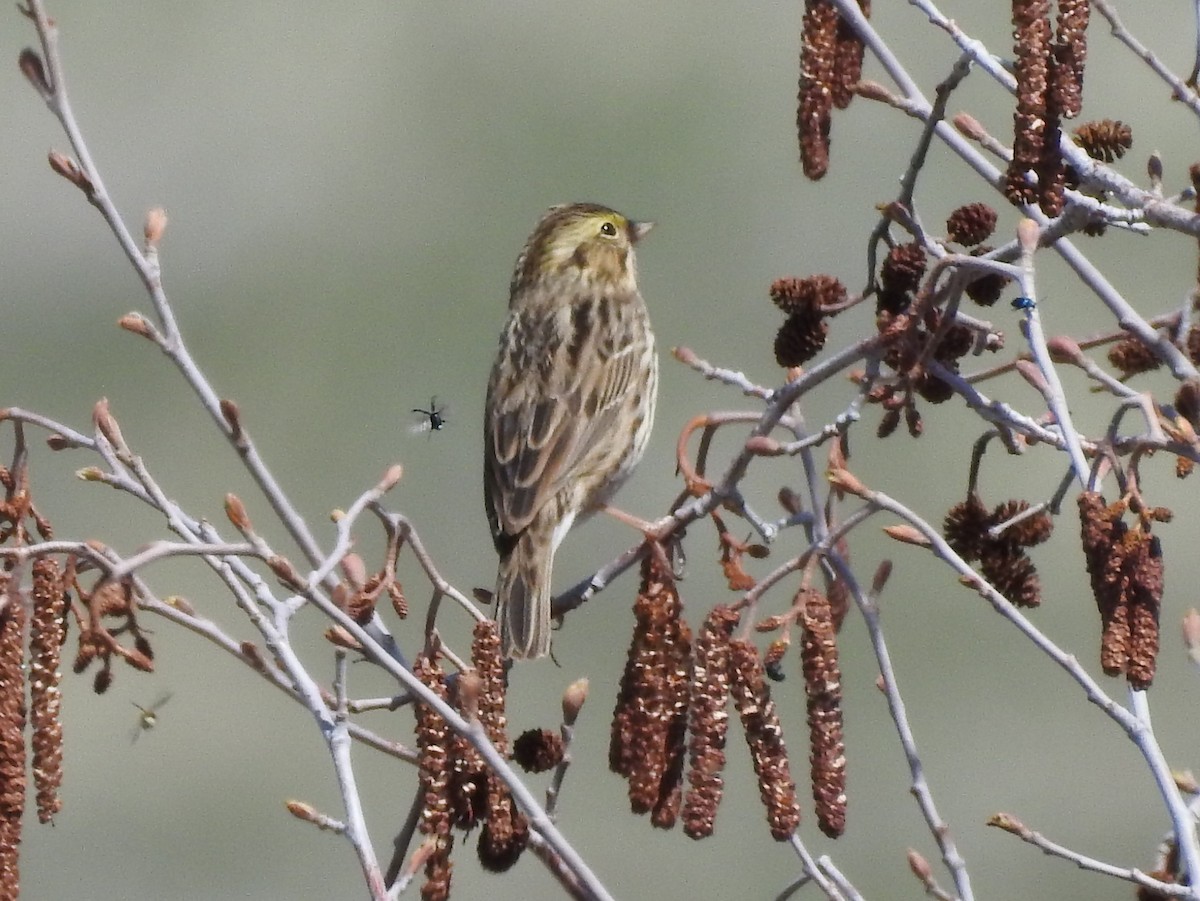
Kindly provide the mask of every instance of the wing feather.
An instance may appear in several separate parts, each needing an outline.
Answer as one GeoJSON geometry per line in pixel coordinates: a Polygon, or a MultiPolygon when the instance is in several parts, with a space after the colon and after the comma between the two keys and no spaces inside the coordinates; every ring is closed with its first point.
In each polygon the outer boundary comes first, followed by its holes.
{"type": "Polygon", "coordinates": [[[576,327],[592,318],[572,313],[568,304],[556,318],[556,328],[532,328],[521,320],[523,313],[514,313],[505,332],[505,353],[492,372],[487,398],[487,422],[492,424],[486,442],[486,498],[493,534],[498,543],[523,531],[547,502],[576,479],[597,439],[615,426],[621,401],[630,387],[637,364],[636,350],[623,341],[597,343],[592,329],[581,335],[576,327]]]}

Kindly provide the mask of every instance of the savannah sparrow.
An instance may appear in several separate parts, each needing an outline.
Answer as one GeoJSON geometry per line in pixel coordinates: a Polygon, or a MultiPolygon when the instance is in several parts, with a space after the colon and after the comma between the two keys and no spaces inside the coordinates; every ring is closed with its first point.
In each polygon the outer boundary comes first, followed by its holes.
{"type": "Polygon", "coordinates": [[[604,206],[581,203],[553,207],[544,214],[518,257],[510,285],[509,313],[487,389],[485,420],[484,483],[487,514],[500,560],[495,598],[503,652],[508,657],[541,657],[549,652],[551,633],[551,573],[554,554],[573,523],[602,506],[628,477],[645,452],[655,410],[658,364],[647,310],[637,287],[634,246],[652,225],[634,222],[604,206]]]}

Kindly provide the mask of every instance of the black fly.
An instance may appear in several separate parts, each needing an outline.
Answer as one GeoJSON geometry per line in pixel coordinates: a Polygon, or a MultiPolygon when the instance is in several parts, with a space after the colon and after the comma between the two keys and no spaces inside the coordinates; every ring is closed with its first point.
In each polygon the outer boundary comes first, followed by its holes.
{"type": "Polygon", "coordinates": [[[437,396],[432,396],[428,409],[414,408],[411,412],[421,414],[421,420],[410,428],[413,433],[441,431],[448,421],[445,417],[446,410],[445,406],[439,407],[437,403],[437,396]]]}

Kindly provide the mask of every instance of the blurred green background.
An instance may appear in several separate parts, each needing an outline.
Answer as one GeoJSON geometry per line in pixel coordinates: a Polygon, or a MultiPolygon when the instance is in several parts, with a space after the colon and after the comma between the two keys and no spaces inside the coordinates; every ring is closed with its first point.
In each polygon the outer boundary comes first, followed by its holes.
{"type": "MultiPolygon", "coordinates": [[[[162,204],[171,216],[162,252],[165,283],[191,348],[221,394],[235,399],[274,472],[326,541],[329,510],[349,503],[397,459],[406,475],[389,502],[411,516],[447,577],[460,587],[491,586],[495,571],[479,491],[481,407],[513,259],[538,215],[551,203],[591,199],[660,223],[640,254],[642,282],[663,351],[680,344],[767,385],[780,380],[770,345],[779,317],[765,295],[773,277],[828,272],[860,288],[875,205],[893,197],[919,129],[915,121],[861,100],[834,120],[832,172],[818,185],[800,177],[794,131],[800,4],[373,3],[354,6],[218,3],[63,2],[54,4],[75,109],[109,187],[136,232],[146,209],[162,204]],[[431,436],[409,434],[410,412],[435,394],[449,405],[447,429],[431,436]]],[[[200,639],[151,621],[159,667],[152,677],[121,668],[108,695],[93,696],[89,676],[66,678],[66,805],[53,828],[28,825],[21,862],[25,898],[363,898],[350,847],[287,816],[282,802],[297,797],[340,816],[328,755],[310,717],[200,639]],[[136,709],[171,690],[158,727],[131,745],[136,709]]],[[[977,897],[1127,899],[1131,890],[1046,857],[982,823],[1004,809],[1068,846],[1123,865],[1149,868],[1167,821],[1137,752],[1058,670],[924,553],[879,539],[878,520],[851,541],[863,575],[887,555],[897,566],[884,600],[885,627],[935,797],[971,868],[977,897]]],[[[224,493],[238,492],[261,527],[269,512],[165,358],[114,323],[148,301],[101,220],[44,162],[67,141],[14,65],[34,31],[11,9],[2,21],[5,166],[0,171],[0,303],[4,312],[0,404],[30,407],[86,430],[94,400],[107,395],[127,437],[174,499],[219,523],[224,493]]],[[[623,783],[606,771],[607,722],[632,622],[633,579],[626,577],[569,620],[556,639],[557,660],[519,667],[512,678],[512,730],[556,725],[561,689],[585,674],[592,682],[559,823],[618,898],[773,898],[800,870],[790,849],[770,841],[738,728],[730,736],[729,782],[715,837],[702,845],[629,817],[623,783]]],[[[816,832],[808,799],[803,690],[794,659],[777,693],[805,806],[804,840],[833,859],[869,898],[920,895],[903,859],[910,845],[937,864],[936,850],[918,815],[860,619],[852,613],[842,636],[850,805],[847,835],[835,844],[816,832]]],[[[855,472],[936,520],[964,492],[968,449],[980,426],[954,402],[925,410],[925,437],[873,440],[878,411],[869,409],[853,440],[855,472]]],[[[1198,154],[1195,123],[1099,24],[1094,27],[1083,118],[1116,117],[1133,124],[1135,149],[1119,168],[1141,180],[1149,151],[1161,150],[1173,192],[1198,154]]],[[[1196,599],[1196,524],[1186,514],[1161,529],[1168,559],[1163,658],[1151,700],[1171,765],[1195,766],[1197,684],[1177,640],[1176,621],[1196,599]]],[[[61,537],[98,537],[127,553],[165,530],[132,500],[70,477],[90,457],[36,454],[35,496],[61,537]]],[[[702,411],[756,406],[664,357],[659,417],[653,444],[621,506],[652,518],[677,494],[672,448],[682,423],[702,411]]],[[[1177,306],[1194,281],[1196,242],[1178,235],[1112,235],[1086,246],[1147,315],[1177,306]]],[[[1084,579],[1072,504],[1053,543],[1036,551],[1047,598],[1035,621],[1094,668],[1097,615],[1084,579]]],[[[362,749],[354,755],[377,851],[385,861],[416,784],[412,769],[362,749]]],[[[957,56],[952,44],[905,4],[876,4],[876,23],[930,95],[957,56]]],[[[531,857],[505,878],[479,873],[471,841],[457,849],[455,898],[559,898],[557,888],[531,857]]],[[[1129,24],[1179,73],[1190,70],[1195,26],[1185,2],[1127,4],[1129,24]]],[[[937,146],[919,184],[919,211],[933,232],[957,204],[998,198],[937,146]]],[[[1064,457],[1038,447],[1019,459],[987,459],[984,499],[1044,498],[1063,472],[1064,457]]],[[[1096,333],[1112,323],[1046,253],[1041,303],[1048,332],[1096,333]]],[[[146,573],[159,595],[181,594],[240,638],[253,638],[221,588],[196,564],[171,564],[146,573]]],[[[571,535],[558,558],[557,584],[567,586],[632,542],[628,528],[595,519],[571,535]]],[[[710,526],[692,528],[684,598],[693,623],[725,592],[710,526]]],[[[1008,98],[977,72],[949,106],[971,111],[1004,141],[1011,130],[1008,98]]],[[[1005,5],[956,2],[942,7],[998,54],[1011,49],[1005,5]]],[[[760,461],[747,483],[757,508],[773,515],[776,487],[801,482],[795,461],[760,461]]],[[[840,412],[853,392],[838,379],[804,402],[814,428],[840,412]]],[[[1075,415],[1095,435],[1112,406],[1069,377],[1075,415]]],[[[1194,482],[1175,483],[1166,459],[1146,484],[1154,501],[1183,507],[1194,482]]],[[[403,576],[416,615],[396,630],[410,646],[429,592],[408,561],[403,576]]],[[[296,636],[319,677],[333,674],[315,617],[296,636]]],[[[1038,397],[1010,378],[985,390],[1037,415],[1038,397]]],[[[871,328],[865,307],[836,320],[831,347],[871,328]]],[[[387,692],[389,684],[362,664],[350,671],[355,696],[387,692]]],[[[1016,315],[1003,302],[989,314],[1010,336],[1004,360],[1021,347],[1016,315]]],[[[365,719],[382,733],[407,738],[410,713],[365,719]]],[[[796,552],[801,535],[787,534],[759,574],[796,552]]],[[[716,447],[717,467],[740,438],[731,431],[716,447]]],[[[772,610],[787,605],[793,585],[770,595],[772,610]]],[[[378,551],[378,537],[362,529],[363,553],[378,551]]]]}

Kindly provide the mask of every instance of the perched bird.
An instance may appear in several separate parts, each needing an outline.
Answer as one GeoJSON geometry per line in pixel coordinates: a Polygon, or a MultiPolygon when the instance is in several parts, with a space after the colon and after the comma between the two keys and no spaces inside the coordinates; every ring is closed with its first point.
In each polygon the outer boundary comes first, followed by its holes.
{"type": "Polygon", "coordinates": [[[573,523],[606,503],[642,458],[652,428],[657,392],[658,364],[648,313],[638,289],[634,247],[653,224],[633,222],[614,210],[594,204],[578,203],[553,207],[543,215],[517,259],[510,286],[509,312],[487,390],[485,421],[484,481],[486,510],[500,561],[495,595],[503,654],[513,658],[539,657],[549,653],[551,634],[551,573],[554,554],[573,523]]]}

